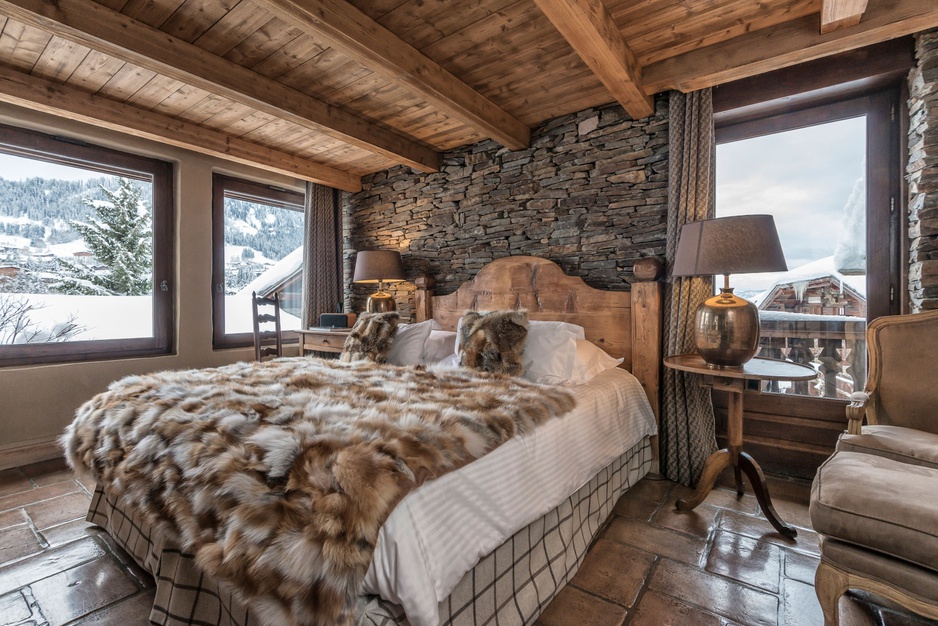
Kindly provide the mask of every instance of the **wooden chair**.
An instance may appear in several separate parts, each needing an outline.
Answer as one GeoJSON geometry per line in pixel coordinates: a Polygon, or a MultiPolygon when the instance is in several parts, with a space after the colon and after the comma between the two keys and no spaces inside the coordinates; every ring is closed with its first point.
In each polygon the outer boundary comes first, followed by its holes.
{"type": "Polygon", "coordinates": [[[811,515],[814,528],[821,536],[821,559],[816,576],[816,591],[828,626],[839,624],[838,601],[846,590],[867,591],[886,598],[930,619],[938,619],[938,497],[938,380],[935,376],[938,351],[938,311],[909,315],[880,317],[868,326],[869,375],[865,390],[854,394],[847,409],[848,431],[841,435],[835,454],[820,467],[812,488],[811,515]]]}
{"type": "Polygon", "coordinates": [[[281,330],[279,295],[275,293],[273,297],[258,297],[256,292],[252,292],[253,327],[254,337],[255,359],[259,362],[269,357],[274,358],[282,356],[283,350],[281,330]],[[259,307],[273,307],[272,313],[259,313],[259,307]],[[261,327],[270,324],[274,324],[274,330],[262,330],[261,327]]]}

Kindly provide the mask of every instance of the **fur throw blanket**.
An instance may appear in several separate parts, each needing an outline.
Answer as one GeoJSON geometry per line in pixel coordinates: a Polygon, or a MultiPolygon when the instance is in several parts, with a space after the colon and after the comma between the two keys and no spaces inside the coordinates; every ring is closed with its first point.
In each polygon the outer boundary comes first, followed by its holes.
{"type": "Polygon", "coordinates": [[[467,464],[513,437],[573,409],[574,398],[562,389],[539,386],[517,378],[456,369],[430,370],[304,358],[233,364],[222,368],[166,372],[123,378],[81,407],[62,439],[70,465],[81,474],[90,475],[126,506],[138,510],[150,525],[195,553],[198,565],[219,582],[234,586],[266,623],[328,626],[353,624],[355,602],[371,560],[379,529],[397,503],[419,484],[467,464]]]}

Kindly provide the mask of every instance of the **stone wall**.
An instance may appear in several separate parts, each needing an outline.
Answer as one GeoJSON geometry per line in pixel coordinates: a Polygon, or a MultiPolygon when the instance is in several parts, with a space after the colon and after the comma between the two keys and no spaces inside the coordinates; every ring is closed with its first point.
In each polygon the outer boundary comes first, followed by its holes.
{"type": "MultiPolygon", "coordinates": [[[[568,274],[577,275],[599,289],[628,289],[633,262],[639,258],[664,255],[667,201],[667,96],[657,98],[655,116],[633,121],[617,104],[551,119],[533,130],[529,149],[510,151],[489,140],[445,153],[440,173],[423,174],[403,166],[364,177],[362,192],[343,195],[345,284],[350,285],[355,251],[380,248],[401,250],[409,279],[425,271],[437,280],[436,294],[450,293],[493,259],[511,255],[530,255],[548,258],[560,264],[568,274]]],[[[408,281],[393,291],[404,320],[412,315],[414,285],[408,281]]],[[[361,311],[374,286],[347,287],[346,304],[354,311],[361,311]]]]}
{"type": "Polygon", "coordinates": [[[917,64],[910,74],[910,106],[908,179],[910,195],[909,202],[909,236],[910,240],[909,261],[909,293],[913,312],[928,309],[938,309],[938,30],[916,35],[916,52],[917,64]]]}

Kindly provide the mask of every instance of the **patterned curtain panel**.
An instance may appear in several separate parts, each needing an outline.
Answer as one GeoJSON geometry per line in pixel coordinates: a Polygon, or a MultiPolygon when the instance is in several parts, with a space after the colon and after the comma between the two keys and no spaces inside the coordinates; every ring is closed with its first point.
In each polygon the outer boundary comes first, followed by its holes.
{"type": "MultiPolygon", "coordinates": [[[[665,287],[664,317],[665,331],[664,354],[669,355],[695,352],[693,325],[696,307],[712,295],[712,280],[708,277],[672,278],[671,272],[681,227],[688,222],[714,217],[715,169],[715,145],[711,91],[706,89],[688,94],[672,91],[669,100],[669,169],[667,247],[667,281],[665,287]]],[[[661,470],[669,479],[691,486],[698,480],[706,459],[716,448],[713,409],[709,389],[701,387],[694,375],[665,368],[663,387],[663,412],[661,422],[661,470]]]]}
{"type": "Polygon", "coordinates": [[[304,328],[318,325],[320,313],[336,312],[338,305],[342,300],[341,223],[336,190],[328,187],[308,182],[306,190],[304,233],[304,268],[302,294],[303,301],[302,322],[304,328]]]}

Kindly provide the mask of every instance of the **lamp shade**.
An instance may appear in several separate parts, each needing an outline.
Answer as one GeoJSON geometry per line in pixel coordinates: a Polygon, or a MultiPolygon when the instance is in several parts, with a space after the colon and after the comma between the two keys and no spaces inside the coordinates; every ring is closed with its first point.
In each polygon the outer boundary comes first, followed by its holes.
{"type": "Polygon", "coordinates": [[[398,251],[380,250],[373,251],[361,251],[357,254],[353,279],[355,283],[403,282],[405,278],[401,255],[398,251]]]}
{"type": "Polygon", "coordinates": [[[743,215],[687,223],[682,228],[672,272],[673,276],[758,273],[763,272],[786,271],[787,266],[772,215],[743,215]]]}

